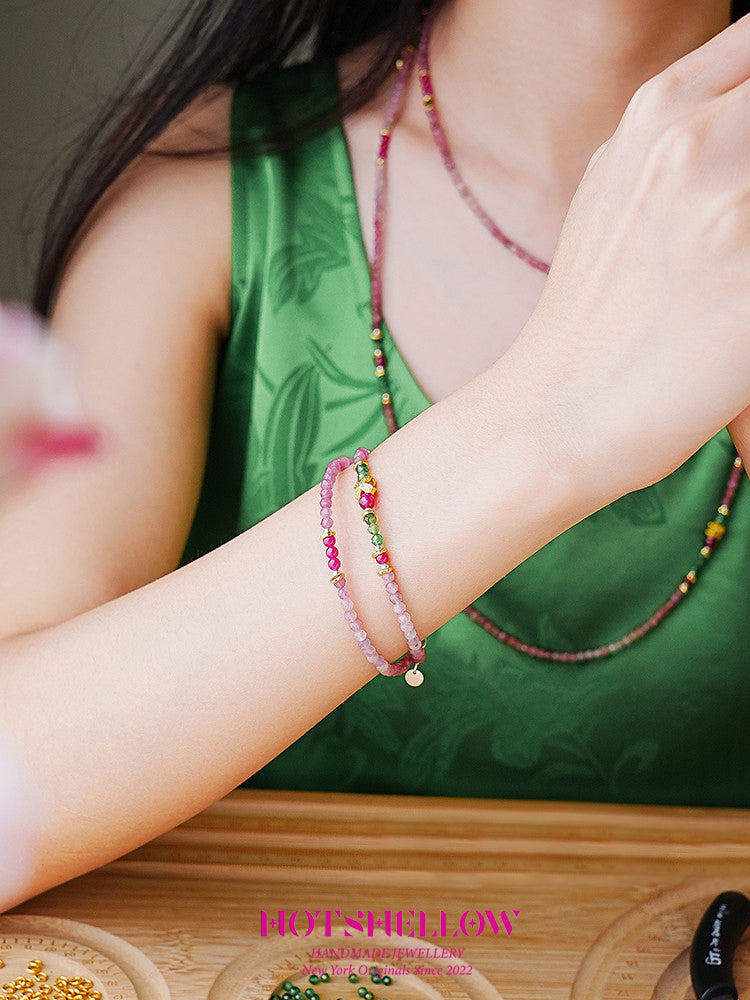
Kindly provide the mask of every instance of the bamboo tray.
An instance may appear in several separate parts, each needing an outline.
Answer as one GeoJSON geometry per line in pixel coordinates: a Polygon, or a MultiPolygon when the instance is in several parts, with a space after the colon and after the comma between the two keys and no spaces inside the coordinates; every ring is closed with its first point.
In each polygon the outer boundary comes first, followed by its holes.
{"type": "MultiPolygon", "coordinates": [[[[375,991],[375,1000],[564,1000],[687,1000],[690,996],[686,950],[701,913],[718,892],[730,888],[750,893],[750,811],[740,811],[247,791],[241,789],[182,826],[116,862],[43,895],[0,918],[0,959],[9,971],[36,957],[55,975],[79,974],[108,1000],[263,1000],[287,977],[305,987],[311,968],[333,972],[354,965],[390,967],[392,986],[375,991]],[[343,949],[370,949],[353,957],[343,949]]],[[[360,1000],[343,974],[316,988],[322,1000],[360,1000]]],[[[741,943],[734,966],[740,995],[750,993],[750,941],[741,943]]]]}

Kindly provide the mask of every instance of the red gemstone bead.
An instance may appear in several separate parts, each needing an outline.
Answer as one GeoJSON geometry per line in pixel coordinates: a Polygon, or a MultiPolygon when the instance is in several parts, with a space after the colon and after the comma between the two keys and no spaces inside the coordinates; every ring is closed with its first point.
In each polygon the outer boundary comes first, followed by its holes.
{"type": "Polygon", "coordinates": [[[328,561],[328,565],[330,569],[334,571],[334,572],[340,570],[341,564],[339,560],[335,558],[330,558],[328,561]]]}
{"type": "Polygon", "coordinates": [[[387,552],[383,551],[375,556],[375,561],[381,565],[386,564],[389,560],[389,556],[387,552]]]}
{"type": "Polygon", "coordinates": [[[375,504],[375,500],[373,495],[368,493],[362,493],[359,498],[359,504],[362,509],[368,509],[373,508],[375,504]]]}

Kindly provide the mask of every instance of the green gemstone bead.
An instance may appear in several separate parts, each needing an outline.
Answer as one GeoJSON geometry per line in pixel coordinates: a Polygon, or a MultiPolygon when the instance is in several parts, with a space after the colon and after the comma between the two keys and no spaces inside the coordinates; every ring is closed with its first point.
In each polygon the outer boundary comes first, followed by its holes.
{"type": "Polygon", "coordinates": [[[277,994],[272,994],[270,1000],[281,1000],[281,996],[277,994]]]}
{"type": "Polygon", "coordinates": [[[371,536],[371,541],[374,546],[378,547],[383,545],[384,539],[381,534],[378,533],[371,536]]]}
{"type": "Polygon", "coordinates": [[[294,987],[291,981],[285,981],[283,984],[283,990],[286,992],[290,992],[292,991],[294,987]]]}
{"type": "Polygon", "coordinates": [[[370,977],[373,984],[377,984],[381,983],[381,977],[376,973],[378,972],[372,972],[370,977]]]}
{"type": "Polygon", "coordinates": [[[310,1000],[314,997],[315,991],[312,987],[307,987],[304,992],[306,997],[310,1000]]]}
{"type": "Polygon", "coordinates": [[[374,511],[370,510],[363,515],[363,519],[368,525],[376,522],[376,515],[374,511]]]}
{"type": "Polygon", "coordinates": [[[380,529],[375,519],[367,524],[368,531],[372,534],[378,533],[380,529]]]}
{"type": "Polygon", "coordinates": [[[364,1000],[374,1000],[374,996],[371,991],[370,993],[369,991],[365,993],[364,1000]]]}
{"type": "Polygon", "coordinates": [[[315,985],[317,985],[320,981],[320,977],[314,974],[309,976],[309,980],[310,984],[315,985]]]}
{"type": "Polygon", "coordinates": [[[327,973],[322,973],[320,977],[320,981],[325,983],[329,982],[331,978],[329,974],[327,973]]]}
{"type": "Polygon", "coordinates": [[[348,981],[351,983],[355,983],[359,982],[359,977],[356,973],[352,973],[348,975],[348,981]]]}
{"type": "Polygon", "coordinates": [[[358,988],[357,992],[360,997],[365,998],[368,991],[367,991],[366,987],[363,986],[358,988]]]}
{"type": "Polygon", "coordinates": [[[390,986],[392,982],[392,981],[391,977],[386,975],[387,976],[383,976],[381,981],[383,986],[390,986]]]}
{"type": "Polygon", "coordinates": [[[282,1000],[294,1000],[293,995],[289,992],[285,992],[282,996],[282,1000]]]}
{"type": "Polygon", "coordinates": [[[359,479],[361,479],[369,475],[369,468],[367,464],[362,462],[355,464],[355,471],[359,479]]]}

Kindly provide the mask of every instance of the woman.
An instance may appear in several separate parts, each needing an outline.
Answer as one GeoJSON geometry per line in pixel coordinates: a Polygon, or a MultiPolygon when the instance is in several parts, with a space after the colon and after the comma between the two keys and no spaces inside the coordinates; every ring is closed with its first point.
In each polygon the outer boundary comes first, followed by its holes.
{"type": "MultiPolygon", "coordinates": [[[[739,485],[728,538],[713,556],[726,515],[716,513],[736,468],[725,424],[742,456],[750,458],[750,373],[746,158],[750,25],[713,0],[676,7],[666,0],[583,0],[567,5],[455,0],[436,7],[421,29],[420,68],[393,70],[391,59],[420,28],[419,10],[404,3],[382,45],[370,40],[388,25],[329,5],[312,38],[321,58],[335,59],[345,94],[373,61],[382,69],[361,105],[345,101],[344,140],[329,119],[335,84],[331,63],[277,74],[273,67],[311,37],[316,21],[303,5],[235,4],[235,22],[197,14],[191,29],[200,58],[182,49],[103,155],[57,245],[73,247],[64,261],[51,250],[36,302],[80,352],[83,387],[106,440],[100,462],[51,474],[2,524],[3,725],[12,731],[33,684],[45,737],[18,741],[42,802],[39,867],[28,893],[102,862],[186,818],[264,766],[348,698],[350,702],[259,781],[338,787],[746,804],[747,741],[735,737],[747,709],[747,490],[739,485]],[[430,638],[422,688],[381,677],[351,698],[375,673],[347,629],[319,540],[319,480],[327,461],[359,444],[375,449],[369,463],[379,486],[377,511],[416,633],[430,638]],[[232,110],[231,140],[265,144],[269,128],[283,135],[275,157],[213,156],[139,156],[125,168],[117,150],[137,137],[164,153],[224,146],[232,110]],[[474,600],[527,647],[597,653],[573,668],[512,648],[466,616],[441,627],[474,600]],[[523,248],[520,259],[486,233],[450,184],[457,164],[485,211],[523,248]],[[372,345],[383,344],[399,431],[388,438],[372,345]],[[351,247],[357,203],[375,274],[375,307],[368,300],[366,265],[351,247]],[[378,173],[388,168],[388,196],[377,213],[383,252],[371,243],[369,216],[378,173]],[[666,609],[669,594],[694,587],[688,569],[704,547],[713,561],[685,601],[666,609]],[[440,109],[455,160],[436,150],[425,106],[440,109]],[[382,287],[384,311],[399,342],[370,340],[382,287]],[[316,123],[295,146],[286,141],[300,119],[316,123]],[[478,599],[517,566],[518,581],[478,599]],[[236,90],[235,85],[261,68],[271,75],[236,90]],[[625,635],[629,640],[616,655],[600,655],[625,635]],[[718,711],[735,725],[711,729],[718,711]],[[97,200],[81,231],[80,209],[97,200]]],[[[374,569],[349,467],[336,481],[331,511],[351,599],[380,653],[392,663],[408,646],[374,569]]]]}

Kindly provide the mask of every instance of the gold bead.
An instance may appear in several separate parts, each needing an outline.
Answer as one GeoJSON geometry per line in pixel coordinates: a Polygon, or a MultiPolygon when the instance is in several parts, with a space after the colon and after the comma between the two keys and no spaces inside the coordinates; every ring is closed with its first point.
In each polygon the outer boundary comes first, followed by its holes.
{"type": "Polygon", "coordinates": [[[377,341],[382,340],[383,336],[382,329],[376,327],[371,332],[370,336],[372,340],[377,341]]]}
{"type": "Polygon", "coordinates": [[[385,405],[390,405],[391,401],[391,398],[389,393],[383,393],[381,399],[382,404],[385,405]]]}
{"type": "Polygon", "coordinates": [[[385,374],[385,368],[382,364],[375,367],[375,375],[378,377],[383,377],[385,374]]]}
{"type": "Polygon", "coordinates": [[[373,355],[373,359],[378,362],[384,357],[383,350],[378,348],[374,351],[373,355]]]}
{"type": "Polygon", "coordinates": [[[705,534],[707,538],[713,538],[719,540],[724,536],[726,529],[724,525],[714,521],[709,521],[706,527],[705,534]]]}
{"type": "Polygon", "coordinates": [[[400,71],[403,67],[403,59],[402,57],[398,57],[395,62],[395,68],[400,71]]]}
{"type": "Polygon", "coordinates": [[[393,571],[390,565],[386,563],[378,572],[378,575],[382,576],[393,571]]]}
{"type": "Polygon", "coordinates": [[[330,578],[330,582],[333,584],[345,578],[343,572],[339,572],[330,578]]]}
{"type": "Polygon", "coordinates": [[[380,135],[385,138],[385,137],[389,137],[391,135],[391,131],[386,128],[382,128],[380,132],[380,135]]]}
{"type": "Polygon", "coordinates": [[[696,580],[696,573],[694,570],[690,570],[686,575],[687,580],[691,583],[694,583],[696,580]]]}
{"type": "Polygon", "coordinates": [[[734,461],[734,467],[737,468],[741,468],[743,464],[743,460],[738,456],[737,456],[734,461]]]}
{"type": "Polygon", "coordinates": [[[419,77],[423,79],[427,77],[428,77],[429,73],[426,69],[420,69],[419,72],[419,77]]]}
{"type": "Polygon", "coordinates": [[[729,516],[729,508],[726,504],[722,504],[718,509],[718,513],[724,516],[729,516]]]}
{"type": "Polygon", "coordinates": [[[680,590],[683,594],[687,594],[689,589],[689,585],[683,581],[683,582],[680,583],[679,588],[680,590]]]}
{"type": "Polygon", "coordinates": [[[424,107],[429,108],[433,107],[433,100],[431,95],[424,95],[422,100],[424,107]]]}
{"type": "Polygon", "coordinates": [[[703,546],[700,551],[700,555],[707,559],[711,553],[711,549],[707,546],[703,546]]]}

